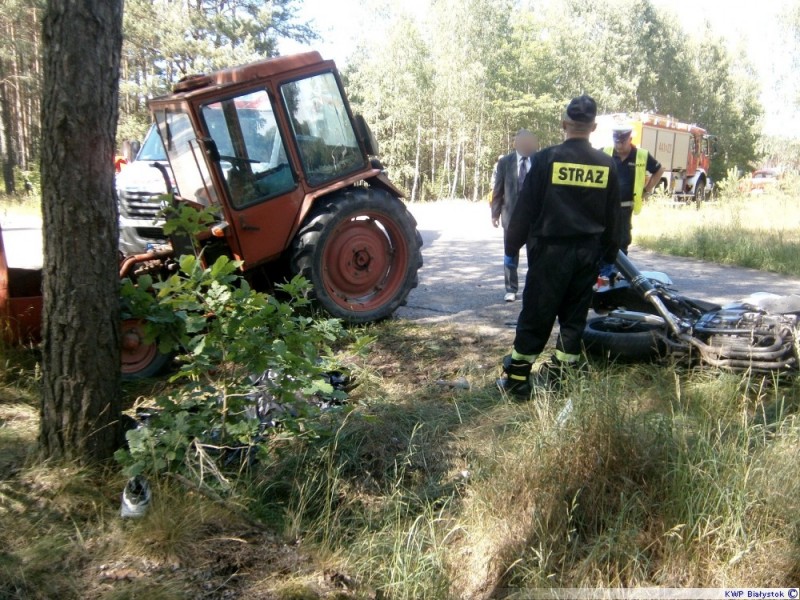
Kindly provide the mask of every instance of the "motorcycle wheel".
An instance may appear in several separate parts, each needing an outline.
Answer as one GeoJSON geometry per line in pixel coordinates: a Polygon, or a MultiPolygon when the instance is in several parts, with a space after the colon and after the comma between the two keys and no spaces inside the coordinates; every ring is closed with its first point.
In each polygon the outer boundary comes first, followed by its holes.
{"type": "Polygon", "coordinates": [[[631,322],[609,317],[600,317],[588,321],[583,335],[583,343],[588,353],[617,360],[632,361],[640,361],[649,360],[663,356],[666,352],[666,347],[655,333],[663,330],[663,326],[631,322]]]}

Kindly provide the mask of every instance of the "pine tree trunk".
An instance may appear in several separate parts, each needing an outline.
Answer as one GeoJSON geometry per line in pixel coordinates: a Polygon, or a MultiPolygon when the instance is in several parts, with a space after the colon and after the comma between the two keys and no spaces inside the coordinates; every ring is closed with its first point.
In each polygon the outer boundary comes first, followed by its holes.
{"type": "Polygon", "coordinates": [[[442,178],[442,182],[439,187],[440,191],[440,195],[444,195],[446,198],[451,186],[450,171],[451,139],[451,131],[448,123],[445,150],[443,161],[442,170],[446,178],[442,178]]]}
{"type": "Polygon", "coordinates": [[[422,130],[421,125],[421,117],[418,115],[417,126],[416,153],[412,190],[411,193],[411,202],[415,202],[417,198],[418,187],[420,178],[420,164],[421,142],[421,134],[422,130]]]}
{"type": "Polygon", "coordinates": [[[118,216],[113,183],[114,173],[113,162],[117,112],[123,0],[48,0],[44,18],[44,79],[42,108],[42,203],[44,223],[44,280],[43,367],[40,446],[46,457],[87,462],[109,458],[120,441],[119,337],[118,216]]]}
{"type": "Polygon", "coordinates": [[[483,140],[485,117],[485,92],[481,96],[481,101],[480,116],[475,138],[475,151],[473,155],[474,164],[473,165],[473,189],[472,200],[477,202],[482,195],[481,174],[483,147],[483,140]]]}
{"type": "Polygon", "coordinates": [[[456,198],[456,194],[460,176],[459,168],[461,164],[461,157],[462,143],[460,140],[457,145],[455,161],[454,162],[454,171],[452,175],[452,185],[450,191],[449,198],[456,198]]]}
{"type": "Polygon", "coordinates": [[[40,153],[40,135],[41,129],[40,125],[41,111],[41,46],[39,12],[35,6],[31,11],[32,51],[31,60],[32,64],[33,78],[32,91],[30,95],[32,125],[31,126],[31,160],[39,159],[40,153]]]}
{"type": "Polygon", "coordinates": [[[20,74],[19,62],[21,58],[17,45],[17,34],[15,28],[10,23],[8,31],[9,38],[12,45],[15,49],[15,53],[13,58],[8,61],[11,67],[11,80],[14,84],[10,87],[13,92],[13,110],[16,122],[15,130],[17,139],[17,144],[16,165],[23,169],[27,169],[27,131],[23,106],[21,89],[22,85],[22,81],[20,74]]]}
{"type": "Polygon", "coordinates": [[[11,107],[10,94],[10,84],[8,79],[5,75],[2,63],[0,64],[0,113],[2,113],[2,121],[4,129],[5,153],[2,166],[3,178],[5,186],[5,193],[12,196],[16,191],[14,173],[14,168],[17,162],[16,155],[16,147],[17,141],[11,107]]]}
{"type": "Polygon", "coordinates": [[[431,189],[435,189],[436,183],[436,151],[438,136],[438,132],[436,128],[436,116],[434,112],[432,117],[431,138],[431,152],[430,167],[431,173],[430,175],[431,189]]]}

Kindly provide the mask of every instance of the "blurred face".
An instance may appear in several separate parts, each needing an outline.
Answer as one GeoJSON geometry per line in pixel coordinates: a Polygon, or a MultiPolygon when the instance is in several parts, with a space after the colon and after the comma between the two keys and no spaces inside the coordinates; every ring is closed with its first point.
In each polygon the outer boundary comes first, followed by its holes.
{"type": "Polygon", "coordinates": [[[614,134],[614,148],[617,153],[621,156],[626,156],[630,153],[631,149],[631,134],[629,133],[627,134],[614,134]]]}
{"type": "Polygon", "coordinates": [[[517,152],[522,156],[530,156],[537,151],[539,146],[537,138],[531,134],[521,134],[516,136],[514,145],[517,152]]]}

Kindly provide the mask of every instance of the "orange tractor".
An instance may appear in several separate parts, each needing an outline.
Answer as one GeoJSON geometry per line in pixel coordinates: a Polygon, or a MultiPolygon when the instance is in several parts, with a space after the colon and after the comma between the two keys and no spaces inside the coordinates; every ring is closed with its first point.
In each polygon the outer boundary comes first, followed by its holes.
{"type": "MultiPolygon", "coordinates": [[[[171,94],[150,101],[149,105],[168,157],[170,173],[160,166],[178,204],[211,209],[218,220],[198,240],[206,260],[211,262],[222,254],[242,262],[243,276],[254,286],[269,289],[273,282],[289,275],[303,274],[311,283],[317,304],[333,316],[355,324],[384,319],[405,303],[409,293],[417,284],[417,271],[422,265],[421,240],[416,223],[401,199],[404,193],[389,180],[377,158],[377,143],[363,118],[352,114],[335,64],[312,52],[267,60],[206,75],[188,77],[177,84],[171,94]]],[[[144,339],[140,328],[129,324],[123,333],[123,362],[129,375],[152,374],[163,359],[144,339]]],[[[119,272],[122,277],[157,271],[175,258],[179,251],[175,242],[123,259],[119,272]]]]}

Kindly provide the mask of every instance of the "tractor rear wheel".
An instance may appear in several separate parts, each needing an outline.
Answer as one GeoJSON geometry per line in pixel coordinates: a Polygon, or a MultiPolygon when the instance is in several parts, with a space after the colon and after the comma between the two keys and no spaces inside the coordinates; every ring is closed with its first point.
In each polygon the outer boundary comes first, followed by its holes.
{"type": "Polygon", "coordinates": [[[418,285],[417,271],[422,266],[421,239],[414,218],[399,199],[382,190],[367,188],[351,188],[319,200],[296,237],[292,248],[291,267],[294,274],[301,274],[311,282],[316,301],[331,315],[351,323],[365,323],[387,318],[400,306],[404,304],[410,291],[418,285]]]}

